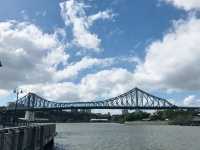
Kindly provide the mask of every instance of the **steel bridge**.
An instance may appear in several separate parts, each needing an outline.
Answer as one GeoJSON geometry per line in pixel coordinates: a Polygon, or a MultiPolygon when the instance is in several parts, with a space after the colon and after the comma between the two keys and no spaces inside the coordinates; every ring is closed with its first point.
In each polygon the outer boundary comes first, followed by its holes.
{"type": "MultiPolygon", "coordinates": [[[[168,109],[177,109],[181,108],[185,109],[189,109],[189,107],[179,107],[171,103],[165,99],[161,98],[158,97],[148,93],[138,88],[135,88],[127,92],[116,97],[111,98],[100,101],[82,102],[65,102],[67,103],[61,102],[56,102],[50,101],[39,96],[33,93],[29,93],[23,97],[19,99],[16,103],[16,109],[19,110],[53,110],[74,109],[131,109],[143,109],[151,110],[168,109]]],[[[200,109],[198,108],[192,108],[195,109],[200,109]]]]}

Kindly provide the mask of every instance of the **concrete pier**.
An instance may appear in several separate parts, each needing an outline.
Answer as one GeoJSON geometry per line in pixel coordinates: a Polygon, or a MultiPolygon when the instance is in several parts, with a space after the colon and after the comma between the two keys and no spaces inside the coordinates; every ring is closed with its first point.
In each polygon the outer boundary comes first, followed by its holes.
{"type": "Polygon", "coordinates": [[[54,137],[56,134],[56,125],[54,124],[48,124],[46,125],[42,125],[26,126],[10,128],[5,128],[0,130],[0,150],[44,150],[47,146],[51,145],[53,146],[54,137]]]}
{"type": "Polygon", "coordinates": [[[35,121],[35,112],[33,111],[26,111],[25,114],[25,120],[31,121],[35,121]]]}

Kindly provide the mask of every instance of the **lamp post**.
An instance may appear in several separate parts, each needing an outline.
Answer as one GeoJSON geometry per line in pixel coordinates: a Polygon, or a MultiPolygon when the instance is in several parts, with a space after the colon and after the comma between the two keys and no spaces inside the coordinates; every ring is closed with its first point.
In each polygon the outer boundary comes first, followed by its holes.
{"type": "Polygon", "coordinates": [[[15,112],[14,117],[14,121],[13,119],[14,126],[16,122],[17,117],[16,119],[16,115],[17,103],[19,98],[19,94],[23,93],[24,92],[20,89],[16,88],[17,89],[14,89],[13,93],[17,94],[16,95],[16,99],[17,97],[15,104],[15,109],[14,114],[15,112]]]}

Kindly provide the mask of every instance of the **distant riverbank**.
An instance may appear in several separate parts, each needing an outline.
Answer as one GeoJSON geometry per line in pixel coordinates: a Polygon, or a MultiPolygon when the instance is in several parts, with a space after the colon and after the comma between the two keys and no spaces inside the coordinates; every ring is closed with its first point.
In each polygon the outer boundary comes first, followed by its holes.
{"type": "Polygon", "coordinates": [[[124,124],[129,125],[169,125],[169,121],[127,121],[129,122],[125,122],[124,124]]]}
{"type": "Polygon", "coordinates": [[[183,122],[169,121],[126,121],[128,122],[124,122],[124,124],[129,125],[173,125],[188,126],[200,126],[200,122],[188,121],[183,122]]]}

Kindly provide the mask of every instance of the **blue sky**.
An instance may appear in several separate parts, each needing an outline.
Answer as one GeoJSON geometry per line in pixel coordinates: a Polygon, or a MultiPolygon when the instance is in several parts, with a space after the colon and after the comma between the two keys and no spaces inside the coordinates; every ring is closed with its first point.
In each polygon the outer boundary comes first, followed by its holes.
{"type": "MultiPolygon", "coordinates": [[[[151,1],[140,0],[132,1],[128,0],[110,1],[103,1],[97,0],[95,1],[85,1],[86,4],[91,5],[91,8],[86,9],[87,14],[90,14],[107,9],[111,9],[116,15],[113,20],[97,21],[91,29],[91,31],[96,33],[102,40],[101,46],[104,51],[97,56],[99,57],[112,56],[130,54],[135,53],[143,57],[145,56],[144,50],[147,45],[154,40],[162,37],[165,32],[169,29],[172,24],[172,21],[177,19],[184,18],[188,15],[184,10],[178,10],[171,5],[168,5],[162,2],[162,3],[157,0],[149,0],[151,1]]],[[[10,2],[9,0],[4,2],[4,6],[0,9],[0,20],[3,21],[12,19],[22,21],[29,21],[35,24],[40,27],[43,31],[51,33],[54,32],[55,28],[65,28],[66,32],[71,39],[71,29],[65,26],[63,21],[60,15],[59,1],[55,1],[49,2],[48,0],[40,1],[39,0],[26,2],[26,0],[22,1],[15,0],[10,2]]]]}
{"type": "Polygon", "coordinates": [[[15,99],[12,90],[17,87],[23,89],[26,93],[31,91],[43,96],[51,100],[64,101],[84,101],[101,99],[118,95],[136,86],[141,88],[179,104],[198,105],[199,101],[200,78],[198,76],[200,70],[197,66],[200,58],[200,49],[198,45],[200,28],[200,21],[199,17],[200,3],[196,0],[187,1],[173,0],[120,0],[116,1],[110,0],[72,0],[64,1],[56,0],[52,1],[46,0],[41,1],[37,0],[9,0],[2,2],[0,9],[0,59],[5,66],[1,68],[0,77],[0,105],[4,105],[9,101],[15,99]]]}

